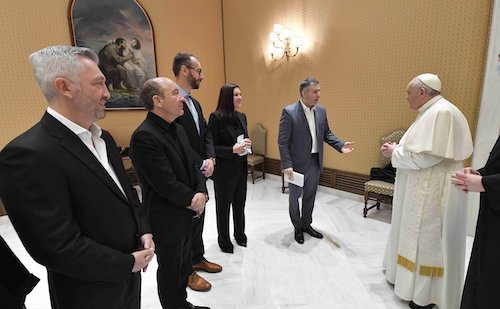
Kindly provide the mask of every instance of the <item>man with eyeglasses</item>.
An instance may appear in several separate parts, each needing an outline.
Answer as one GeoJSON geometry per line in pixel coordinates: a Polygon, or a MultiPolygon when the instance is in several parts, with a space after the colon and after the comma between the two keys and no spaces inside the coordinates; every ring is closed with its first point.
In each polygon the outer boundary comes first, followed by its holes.
{"type": "MultiPolygon", "coordinates": [[[[215,165],[215,150],[212,136],[209,132],[207,126],[200,103],[189,94],[194,89],[198,89],[204,77],[200,63],[196,56],[190,53],[180,52],[175,55],[172,67],[176,80],[180,94],[184,97],[184,114],[176,119],[177,123],[183,126],[188,136],[193,152],[194,159],[205,177],[210,177],[213,173],[215,165]]],[[[191,289],[198,291],[207,291],[211,288],[211,284],[195,272],[200,270],[212,273],[216,273],[221,271],[222,267],[215,263],[209,262],[204,256],[205,251],[202,236],[204,223],[205,213],[202,213],[199,217],[193,219],[193,229],[191,251],[192,256],[193,272],[189,277],[188,284],[191,289]]]]}

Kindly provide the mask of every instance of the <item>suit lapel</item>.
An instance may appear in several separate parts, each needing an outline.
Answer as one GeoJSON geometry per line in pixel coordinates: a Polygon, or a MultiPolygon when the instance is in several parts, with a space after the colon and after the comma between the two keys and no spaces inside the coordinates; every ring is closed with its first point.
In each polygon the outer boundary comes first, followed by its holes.
{"type": "Polygon", "coordinates": [[[105,140],[107,149],[108,159],[115,172],[120,183],[129,201],[134,201],[135,194],[132,192],[131,185],[124,168],[122,158],[115,153],[117,149],[112,149],[112,146],[115,146],[115,143],[109,140],[103,134],[102,138],[105,140]]]}
{"type": "Polygon", "coordinates": [[[316,106],[313,112],[314,118],[317,143],[318,147],[320,147],[320,142],[321,144],[324,139],[324,132],[321,132],[319,129],[319,123],[318,118],[320,111],[317,105],[316,106]]]}
{"type": "Polygon", "coordinates": [[[69,129],[53,117],[46,113],[41,120],[46,126],[51,134],[61,140],[61,146],[65,149],[81,162],[118,196],[126,201],[126,198],[108,173],[97,159],[82,141],[69,129]]]}
{"type": "Polygon", "coordinates": [[[243,114],[239,112],[236,112],[238,117],[238,119],[244,132],[244,137],[248,137],[248,134],[247,125],[243,114]]]}
{"type": "Polygon", "coordinates": [[[200,104],[196,99],[192,98],[193,104],[197,112],[198,116],[198,123],[200,127],[200,132],[204,132],[202,131],[203,129],[202,127],[203,123],[202,118],[203,117],[201,109],[201,105],[200,104]]]}
{"type": "Polygon", "coordinates": [[[302,105],[300,101],[297,104],[297,110],[300,116],[301,121],[303,122],[305,126],[309,133],[310,131],[310,130],[308,122],[304,111],[302,105]]]}
{"type": "MultiPolygon", "coordinates": [[[[305,113],[303,109],[302,104],[299,100],[296,106],[297,106],[297,112],[298,112],[300,116],[299,116],[305,127],[307,133],[308,133],[307,135],[311,144],[311,148],[312,146],[312,138],[310,133],[310,129],[305,113]]],[[[315,122],[316,124],[316,121],[315,122]]]]}
{"type": "MultiPolygon", "coordinates": [[[[196,135],[198,135],[197,129],[196,128],[196,124],[194,120],[193,116],[190,109],[189,108],[186,102],[184,102],[183,105],[185,115],[188,119],[189,124],[194,132],[196,132],[196,135]]],[[[194,105],[194,101],[193,99],[193,103],[194,105]]],[[[196,104],[195,107],[196,109],[196,104]]]]}

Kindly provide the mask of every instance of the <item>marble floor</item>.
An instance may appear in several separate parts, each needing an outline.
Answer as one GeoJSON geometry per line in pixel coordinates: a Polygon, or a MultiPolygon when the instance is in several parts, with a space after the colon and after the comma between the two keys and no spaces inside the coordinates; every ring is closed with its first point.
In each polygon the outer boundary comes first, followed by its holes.
{"type": "MultiPolygon", "coordinates": [[[[393,295],[392,286],[387,283],[381,269],[381,265],[388,233],[391,211],[389,207],[371,211],[367,219],[362,217],[363,204],[361,196],[326,188],[320,187],[317,195],[313,226],[324,234],[324,239],[315,239],[305,234],[305,243],[300,245],[294,241],[292,228],[288,214],[288,193],[282,194],[280,178],[270,174],[267,180],[258,179],[254,185],[249,182],[246,209],[246,230],[248,238],[248,247],[244,248],[236,245],[234,254],[221,253],[216,241],[215,204],[213,198],[208,202],[204,235],[206,258],[222,265],[224,269],[220,274],[199,273],[214,285],[209,292],[196,292],[188,289],[188,300],[194,304],[209,306],[213,309],[278,309],[289,308],[314,309],[318,308],[355,309],[379,309],[408,308],[408,304],[393,295]]],[[[45,268],[33,261],[20,242],[7,216],[0,218],[0,233],[29,270],[42,280],[28,297],[26,303],[27,309],[39,309],[50,308],[45,268]]],[[[156,293],[155,271],[157,266],[155,259],[146,273],[143,273],[142,308],[161,308],[156,293]]],[[[467,238],[467,260],[470,253],[472,238],[467,238]]],[[[213,197],[213,185],[210,181],[207,185],[213,197]]]]}

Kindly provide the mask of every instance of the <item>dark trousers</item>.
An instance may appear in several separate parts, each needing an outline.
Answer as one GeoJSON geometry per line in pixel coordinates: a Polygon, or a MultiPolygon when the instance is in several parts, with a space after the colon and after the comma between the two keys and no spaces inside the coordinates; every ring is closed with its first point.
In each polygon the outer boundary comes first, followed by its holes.
{"type": "Polygon", "coordinates": [[[116,309],[140,309],[140,303],[141,277],[140,272],[130,274],[129,280],[122,283],[94,282],[88,282],[74,279],[54,272],[48,271],[48,278],[51,303],[52,308],[57,309],[65,309],[69,308],[76,309],[86,309],[90,308],[101,309],[107,309],[111,308],[116,309]]]}
{"type": "Polygon", "coordinates": [[[216,204],[217,227],[218,233],[218,242],[221,247],[226,247],[230,246],[229,218],[231,205],[233,210],[234,236],[236,240],[246,242],[247,238],[245,234],[245,216],[244,211],[246,199],[247,187],[247,167],[246,162],[242,160],[238,160],[236,165],[224,166],[225,161],[218,164],[217,176],[214,181],[216,204]]]}
{"type": "Polygon", "coordinates": [[[319,158],[317,154],[312,154],[310,168],[305,172],[304,179],[304,184],[302,188],[293,184],[289,183],[289,212],[293,227],[301,229],[310,226],[312,222],[312,213],[314,208],[315,198],[319,181],[320,171],[319,162],[319,158]],[[302,215],[301,213],[298,199],[302,194],[302,215]]]}
{"type": "Polygon", "coordinates": [[[178,240],[156,247],[156,252],[158,264],[157,275],[157,285],[160,302],[163,309],[176,309],[186,303],[187,294],[186,289],[188,282],[188,276],[192,273],[191,252],[191,230],[186,236],[178,240]]]}
{"type": "Polygon", "coordinates": [[[203,232],[205,216],[205,212],[203,212],[199,218],[193,218],[192,231],[191,249],[192,261],[193,265],[201,262],[204,258],[204,253],[205,253],[203,240],[202,236],[203,232]]]}

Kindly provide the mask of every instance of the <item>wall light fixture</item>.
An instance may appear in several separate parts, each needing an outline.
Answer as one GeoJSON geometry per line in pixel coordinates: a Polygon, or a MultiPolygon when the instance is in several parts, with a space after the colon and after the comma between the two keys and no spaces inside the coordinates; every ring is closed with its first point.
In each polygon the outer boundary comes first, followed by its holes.
{"type": "Polygon", "coordinates": [[[287,62],[291,56],[292,57],[297,55],[300,47],[302,46],[302,37],[293,34],[291,29],[287,27],[284,27],[280,24],[274,24],[274,31],[269,33],[269,46],[268,50],[273,60],[280,60],[286,57],[287,62]]]}

